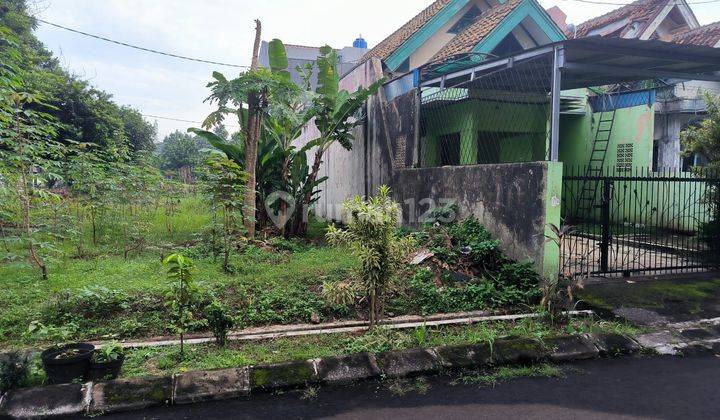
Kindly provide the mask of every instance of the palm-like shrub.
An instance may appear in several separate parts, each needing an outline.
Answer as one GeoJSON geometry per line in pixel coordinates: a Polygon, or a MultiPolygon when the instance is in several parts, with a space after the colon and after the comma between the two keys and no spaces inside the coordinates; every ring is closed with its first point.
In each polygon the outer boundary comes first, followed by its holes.
{"type": "Polygon", "coordinates": [[[370,306],[369,316],[371,328],[376,325],[381,312],[383,295],[400,267],[410,245],[410,239],[400,237],[397,233],[398,218],[400,213],[400,206],[390,198],[390,189],[386,186],[380,186],[378,195],[365,201],[359,196],[344,203],[344,208],[352,216],[347,228],[342,230],[332,226],[328,227],[327,238],[333,245],[346,244],[350,246],[353,253],[361,260],[361,266],[359,278],[370,306]]]}

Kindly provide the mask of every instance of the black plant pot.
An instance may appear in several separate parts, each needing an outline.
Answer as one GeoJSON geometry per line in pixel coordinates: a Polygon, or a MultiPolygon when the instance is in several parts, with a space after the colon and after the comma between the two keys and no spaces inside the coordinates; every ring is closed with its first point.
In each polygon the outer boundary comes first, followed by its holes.
{"type": "Polygon", "coordinates": [[[116,360],[103,362],[99,362],[93,359],[92,358],[88,375],[88,380],[93,381],[100,381],[116,379],[119,375],[126,356],[120,354],[116,360]]]}
{"type": "Polygon", "coordinates": [[[90,367],[90,360],[95,346],[85,343],[74,343],[58,347],[54,347],[46,350],[41,353],[41,358],[44,369],[48,377],[49,382],[53,384],[69,383],[80,380],[84,380],[90,367]],[[68,351],[75,351],[75,354],[62,358],[62,354],[68,351]]]}

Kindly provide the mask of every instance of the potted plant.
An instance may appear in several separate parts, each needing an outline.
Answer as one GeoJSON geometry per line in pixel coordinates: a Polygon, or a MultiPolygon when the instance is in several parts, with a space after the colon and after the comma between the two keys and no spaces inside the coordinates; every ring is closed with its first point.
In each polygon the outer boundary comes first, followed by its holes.
{"type": "Polygon", "coordinates": [[[114,341],[94,351],[92,356],[88,379],[92,381],[111,380],[118,377],[125,359],[124,348],[118,342],[114,341]]]}
{"type": "Polygon", "coordinates": [[[90,367],[90,360],[95,346],[87,343],[72,343],[67,345],[54,346],[42,352],[41,355],[42,364],[50,383],[54,384],[69,383],[83,380],[86,376],[90,367]]]}

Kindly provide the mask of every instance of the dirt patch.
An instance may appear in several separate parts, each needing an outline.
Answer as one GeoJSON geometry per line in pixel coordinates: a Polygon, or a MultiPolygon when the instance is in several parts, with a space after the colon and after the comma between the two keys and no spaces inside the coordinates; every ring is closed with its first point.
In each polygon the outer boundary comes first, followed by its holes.
{"type": "Polygon", "coordinates": [[[658,323],[679,322],[696,319],[720,317],[720,274],[715,273],[681,278],[664,278],[656,280],[645,280],[629,282],[620,280],[612,282],[588,284],[580,297],[583,305],[602,313],[620,316],[640,325],[654,325],[658,323]],[[644,316],[633,316],[633,314],[641,314],[644,316]]]}

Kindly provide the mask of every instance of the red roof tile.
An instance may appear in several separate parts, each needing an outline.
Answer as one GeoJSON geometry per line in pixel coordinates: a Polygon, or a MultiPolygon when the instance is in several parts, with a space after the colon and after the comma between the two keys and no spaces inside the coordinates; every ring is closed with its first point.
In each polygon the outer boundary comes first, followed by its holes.
{"type": "Polygon", "coordinates": [[[451,0],[437,0],[400,28],[381,42],[362,57],[363,62],[371,57],[376,57],[385,60],[391,55],[404,43],[427,23],[431,19],[447,5],[449,4],[451,0]]]}
{"type": "Polygon", "coordinates": [[[471,50],[496,28],[498,24],[504,20],[517,6],[521,4],[525,0],[510,0],[505,3],[498,5],[486,11],[475,20],[475,21],[438,51],[430,61],[441,61],[456,55],[470,52],[471,50]]]}
{"type": "Polygon", "coordinates": [[[720,41],[720,22],[716,22],[714,23],[703,26],[677,34],[672,38],[671,42],[681,44],[691,44],[712,47],[717,46],[720,41]]]}
{"type": "Polygon", "coordinates": [[[624,19],[628,19],[629,23],[640,22],[647,26],[669,2],[668,0],[639,0],[632,3],[614,10],[610,12],[582,23],[576,27],[576,37],[584,37],[594,30],[624,19]]]}

